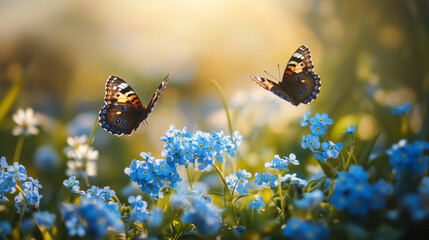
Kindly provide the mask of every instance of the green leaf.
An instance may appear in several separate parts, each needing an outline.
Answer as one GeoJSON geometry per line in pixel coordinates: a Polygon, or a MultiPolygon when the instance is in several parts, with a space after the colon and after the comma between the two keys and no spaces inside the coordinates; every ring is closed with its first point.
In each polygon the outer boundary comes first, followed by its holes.
{"type": "Polygon", "coordinates": [[[277,193],[276,193],[272,196],[273,200],[275,198],[280,198],[280,195],[277,193]]]}
{"type": "Polygon", "coordinates": [[[240,195],[240,196],[233,200],[233,204],[234,203],[240,199],[244,197],[250,196],[247,194],[243,194],[245,195],[240,195]]]}
{"type": "Polygon", "coordinates": [[[380,135],[380,132],[378,132],[376,136],[370,141],[368,145],[367,144],[361,155],[359,159],[358,160],[358,164],[366,169],[368,163],[369,157],[374,147],[376,142],[378,139],[380,135]]]}
{"type": "Polygon", "coordinates": [[[24,82],[24,76],[17,81],[16,81],[6,94],[4,98],[1,100],[0,105],[0,126],[4,118],[10,110],[18,97],[24,82]]]}
{"type": "Polygon", "coordinates": [[[308,192],[312,190],[313,189],[313,185],[317,184],[315,185],[317,185],[319,181],[318,179],[313,179],[315,180],[311,180],[307,185],[305,189],[305,192],[308,192]]]}
{"type": "Polygon", "coordinates": [[[208,192],[209,195],[217,195],[223,197],[224,197],[226,196],[222,193],[217,192],[213,191],[208,192]]]}

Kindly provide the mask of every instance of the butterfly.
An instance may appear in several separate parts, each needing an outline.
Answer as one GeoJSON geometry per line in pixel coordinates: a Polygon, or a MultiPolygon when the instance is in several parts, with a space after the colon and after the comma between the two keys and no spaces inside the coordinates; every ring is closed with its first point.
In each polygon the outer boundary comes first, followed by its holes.
{"type": "Polygon", "coordinates": [[[288,63],[284,72],[282,80],[278,83],[272,81],[268,79],[251,75],[248,77],[265,89],[296,106],[302,103],[307,104],[316,99],[320,91],[321,83],[320,77],[313,71],[314,67],[311,58],[310,50],[305,45],[301,45],[293,54],[288,63]]]}
{"type": "Polygon", "coordinates": [[[140,126],[140,125],[148,116],[151,113],[161,94],[165,89],[171,74],[168,74],[161,83],[157,90],[156,90],[147,107],[143,104],[133,89],[126,81],[115,76],[110,76],[106,82],[105,105],[99,112],[99,122],[102,128],[111,133],[119,136],[123,134],[129,135],[140,126]]]}

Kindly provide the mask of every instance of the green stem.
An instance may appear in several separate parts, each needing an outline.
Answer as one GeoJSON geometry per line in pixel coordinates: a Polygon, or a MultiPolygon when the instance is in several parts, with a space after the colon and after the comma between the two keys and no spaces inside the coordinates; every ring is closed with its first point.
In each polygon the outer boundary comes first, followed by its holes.
{"type": "Polygon", "coordinates": [[[239,181],[241,180],[239,179],[237,179],[236,183],[234,185],[232,191],[232,195],[231,193],[232,197],[233,197],[236,187],[237,186],[239,181]]]}
{"type": "Polygon", "coordinates": [[[346,170],[347,171],[349,167],[350,161],[353,155],[354,149],[354,145],[355,145],[354,141],[354,137],[353,133],[351,134],[352,138],[352,143],[350,149],[349,155],[347,160],[345,168],[346,170]]]}
{"type": "Polygon", "coordinates": [[[112,199],[117,202],[121,207],[122,205],[119,199],[115,194],[114,196],[113,194],[112,199]]]}
{"type": "Polygon", "coordinates": [[[227,198],[229,199],[231,197],[230,194],[229,189],[227,185],[226,181],[222,173],[219,168],[218,168],[216,164],[213,165],[213,166],[217,172],[219,176],[219,177],[223,183],[224,185],[224,205],[226,208],[227,204],[227,198]]]}
{"type": "MultiPolygon", "coordinates": [[[[235,140],[233,136],[233,130],[231,118],[226,100],[222,90],[221,89],[218,83],[214,80],[212,80],[212,84],[214,85],[220,96],[226,113],[228,124],[229,131],[230,133],[231,139],[235,145],[235,140]]],[[[232,168],[233,172],[237,172],[236,171],[235,161],[231,161],[232,163],[232,168]]]]}
{"type": "Polygon", "coordinates": [[[343,155],[342,154],[342,153],[339,154],[340,162],[341,166],[343,171],[346,171],[347,169],[346,165],[347,165],[345,161],[345,159],[343,155]]]}
{"type": "Polygon", "coordinates": [[[191,192],[193,191],[192,181],[191,178],[189,168],[190,167],[186,168],[187,175],[190,188],[191,192]]]}
{"type": "Polygon", "coordinates": [[[231,139],[233,137],[233,133],[231,119],[228,108],[226,100],[222,91],[220,87],[216,81],[214,80],[212,80],[212,84],[214,85],[218,92],[222,100],[224,108],[225,108],[226,115],[227,117],[229,130],[231,135],[231,139]]]}
{"type": "Polygon", "coordinates": [[[358,162],[358,161],[354,155],[353,154],[352,158],[354,161],[355,165],[359,165],[358,162]]]}
{"type": "Polygon", "coordinates": [[[236,225],[237,226],[239,226],[239,224],[235,208],[234,204],[231,199],[230,204],[230,206],[233,212],[234,218],[236,225]]]}
{"type": "MultiPolygon", "coordinates": [[[[274,200],[274,195],[273,195],[271,187],[268,185],[267,184],[268,190],[269,194],[270,192],[271,197],[271,201],[274,205],[275,206],[276,206],[276,202],[274,200]]],[[[279,211],[278,207],[277,208],[279,211]]],[[[268,204],[267,205],[268,207],[268,204]]]]}
{"type": "Polygon", "coordinates": [[[25,213],[25,208],[23,208],[21,212],[19,218],[19,222],[18,220],[17,225],[13,230],[11,234],[12,235],[12,239],[19,239],[20,237],[20,231],[23,218],[23,217],[25,213]]]}
{"type": "Polygon", "coordinates": [[[87,144],[89,146],[91,146],[94,136],[95,131],[98,124],[98,120],[99,121],[97,117],[96,119],[93,126],[92,130],[88,139],[87,144]]]}
{"type": "MultiPolygon", "coordinates": [[[[214,168],[217,172],[220,178],[224,185],[224,187],[225,195],[229,204],[232,209],[236,225],[237,227],[239,223],[238,220],[234,206],[233,201],[233,194],[228,187],[227,183],[222,173],[217,166],[217,165],[214,164],[213,166],[214,168]]],[[[226,199],[224,199],[224,203],[226,200],[226,199]]]]}
{"type": "Polygon", "coordinates": [[[406,114],[402,114],[401,129],[400,128],[401,133],[405,139],[407,137],[407,133],[410,128],[410,123],[408,118],[406,114]]]}
{"type": "Polygon", "coordinates": [[[26,206],[24,205],[22,208],[22,211],[26,211],[25,210],[27,206],[30,211],[32,217],[37,227],[41,233],[43,238],[44,239],[49,238],[47,239],[52,239],[52,238],[49,233],[50,232],[44,232],[40,225],[39,224],[37,220],[34,216],[34,213],[26,197],[24,192],[20,186],[18,185],[16,185],[17,190],[21,193],[26,204],[26,206]]]}
{"type": "Polygon", "coordinates": [[[18,139],[16,147],[14,156],[13,161],[14,162],[19,162],[20,157],[22,150],[25,137],[25,135],[20,135],[18,139]]]}
{"type": "Polygon", "coordinates": [[[84,180],[87,188],[90,188],[91,187],[89,181],[89,179],[87,175],[85,170],[84,169],[83,176],[84,180]]]}
{"type": "Polygon", "coordinates": [[[278,174],[278,191],[280,199],[281,213],[281,217],[284,222],[285,220],[285,214],[284,203],[282,191],[281,185],[281,181],[280,177],[281,177],[280,171],[277,170],[278,174]]]}
{"type": "Polygon", "coordinates": [[[235,184],[231,193],[231,195],[229,199],[230,206],[233,212],[234,217],[236,224],[237,227],[239,224],[237,216],[234,205],[234,192],[236,188],[237,184],[238,185],[239,180],[238,178],[235,184]]]}
{"type": "MultiPolygon", "coordinates": [[[[92,130],[88,139],[87,144],[89,146],[91,146],[92,142],[93,142],[94,136],[95,131],[98,124],[98,118],[96,118],[96,119],[93,126],[92,130]]],[[[89,178],[88,177],[85,170],[84,171],[83,177],[86,184],[87,188],[90,188],[89,178]]],[[[87,160],[86,159],[84,164],[85,165],[87,160]]]]}
{"type": "Polygon", "coordinates": [[[223,182],[226,193],[226,196],[229,198],[231,198],[231,194],[229,190],[228,186],[224,177],[223,176],[222,172],[219,169],[215,163],[213,166],[214,168],[217,172],[219,176],[219,177],[221,180],[223,182]]]}

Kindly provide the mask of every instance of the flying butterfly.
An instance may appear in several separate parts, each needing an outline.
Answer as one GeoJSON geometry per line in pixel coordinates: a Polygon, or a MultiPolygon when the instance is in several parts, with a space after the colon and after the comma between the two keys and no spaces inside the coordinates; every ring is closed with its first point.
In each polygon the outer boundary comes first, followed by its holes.
{"type": "Polygon", "coordinates": [[[148,116],[151,113],[161,94],[165,89],[171,74],[167,74],[154,94],[147,106],[143,105],[133,88],[124,80],[114,76],[110,76],[106,82],[105,105],[99,112],[99,122],[102,128],[111,133],[119,136],[123,134],[129,135],[140,126],[140,125],[148,116]]]}
{"type": "Polygon", "coordinates": [[[251,75],[248,77],[266,90],[270,91],[281,98],[297,106],[301,103],[307,104],[316,99],[320,91],[321,83],[320,77],[313,71],[314,67],[312,62],[309,48],[302,44],[293,54],[288,63],[284,72],[282,80],[278,83],[272,81],[268,79],[251,75]]]}

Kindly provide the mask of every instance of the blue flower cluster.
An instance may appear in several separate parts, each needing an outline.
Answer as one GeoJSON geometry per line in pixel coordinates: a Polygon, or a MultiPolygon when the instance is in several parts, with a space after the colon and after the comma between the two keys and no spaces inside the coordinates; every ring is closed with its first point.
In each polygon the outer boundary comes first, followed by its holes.
{"type": "Polygon", "coordinates": [[[119,204],[115,202],[113,202],[112,196],[116,194],[117,193],[108,186],[105,186],[102,190],[98,187],[93,185],[92,187],[85,192],[80,190],[79,181],[75,179],[77,178],[74,176],[72,176],[67,179],[63,181],[63,185],[67,188],[72,188],[71,192],[77,193],[84,197],[91,199],[99,199],[105,201],[110,200],[108,204],[115,205],[119,210],[119,204]]]}
{"type": "Polygon", "coordinates": [[[322,224],[321,220],[314,223],[310,220],[303,220],[299,218],[295,217],[290,219],[286,224],[286,226],[283,230],[283,235],[287,236],[290,240],[308,240],[319,239],[321,240],[328,239],[329,235],[329,231],[327,227],[322,224]]]}
{"type": "Polygon", "coordinates": [[[12,232],[12,228],[10,224],[6,221],[0,221],[0,238],[2,239],[6,237],[6,235],[7,235],[12,232]]]}
{"type": "MultiPolygon", "coordinates": [[[[420,184],[417,193],[411,193],[405,194],[402,198],[402,204],[403,212],[407,213],[413,221],[417,222],[422,221],[429,218],[429,210],[427,206],[427,202],[429,198],[429,177],[423,177],[420,184]]],[[[400,215],[397,211],[395,214],[396,219],[400,215]]]]}
{"type": "Polygon", "coordinates": [[[22,184],[22,188],[24,195],[20,192],[16,195],[14,199],[16,208],[17,208],[17,213],[21,213],[23,206],[28,213],[29,209],[27,203],[37,208],[39,207],[40,200],[43,196],[39,193],[39,189],[43,187],[40,185],[38,180],[32,178],[27,176],[27,172],[26,168],[22,165],[16,162],[9,166],[5,157],[1,157],[0,160],[0,202],[5,202],[10,200],[4,195],[9,194],[14,194],[16,191],[18,181],[22,184]]]}
{"type": "Polygon", "coordinates": [[[270,162],[266,162],[265,165],[266,168],[274,168],[280,171],[283,170],[289,171],[287,167],[290,163],[294,164],[295,165],[299,165],[299,161],[296,159],[296,155],[292,153],[288,156],[290,157],[283,156],[281,159],[279,155],[275,155],[273,160],[270,162]]]}
{"type": "Polygon", "coordinates": [[[164,148],[162,155],[166,157],[169,164],[173,164],[175,166],[176,164],[185,166],[187,168],[191,163],[195,167],[197,162],[199,171],[211,171],[215,159],[219,162],[223,162],[224,158],[223,154],[225,153],[231,157],[235,157],[235,153],[243,138],[237,131],[234,132],[233,137],[229,136],[225,136],[223,132],[215,132],[209,133],[198,131],[195,134],[186,132],[186,127],[182,131],[175,129],[173,123],[162,138],[161,136],[161,141],[164,142],[164,148]]]}
{"type": "Polygon", "coordinates": [[[263,202],[263,197],[259,196],[259,197],[256,198],[258,199],[252,200],[249,202],[249,206],[251,206],[252,210],[259,210],[259,208],[265,205],[265,202],[263,202]]]}
{"type": "Polygon", "coordinates": [[[150,196],[157,200],[163,198],[163,193],[162,189],[167,181],[171,182],[167,185],[172,188],[175,188],[178,182],[182,180],[176,169],[175,163],[167,161],[163,159],[157,159],[149,153],[142,152],[140,155],[143,157],[144,161],[138,160],[133,160],[130,167],[125,168],[124,172],[131,177],[131,181],[136,182],[141,190],[148,194],[150,196]]]}
{"type": "Polygon", "coordinates": [[[108,229],[112,229],[118,232],[124,231],[124,226],[121,220],[121,216],[117,206],[110,204],[99,198],[88,198],[84,197],[80,199],[79,206],[72,204],[62,204],[61,209],[62,216],[65,222],[66,227],[70,236],[78,236],[82,237],[85,236],[96,239],[101,239],[108,233],[108,229]]]}
{"type": "Polygon", "coordinates": [[[195,192],[187,192],[183,189],[181,190],[179,189],[178,193],[172,195],[170,199],[170,203],[175,207],[180,209],[185,208],[183,215],[181,219],[183,223],[190,224],[194,224],[196,228],[196,231],[202,234],[211,235],[218,233],[222,223],[222,219],[220,215],[221,210],[217,206],[212,203],[211,197],[207,194],[203,194],[195,192]]]}
{"type": "Polygon", "coordinates": [[[73,175],[70,178],[63,181],[63,185],[67,188],[72,188],[72,192],[78,193],[82,196],[78,206],[71,204],[67,204],[63,203],[61,207],[61,213],[70,236],[88,236],[95,239],[100,239],[108,233],[108,228],[119,232],[124,231],[124,226],[122,222],[118,203],[112,201],[112,196],[115,195],[115,191],[111,190],[109,186],[107,186],[102,189],[93,185],[87,192],[79,190],[79,183],[73,175]]]}
{"type": "Polygon", "coordinates": [[[367,215],[368,211],[379,209],[385,206],[385,197],[393,192],[393,187],[382,179],[372,185],[368,183],[369,174],[360,166],[353,166],[350,167],[349,172],[338,172],[338,176],[336,178],[333,192],[330,198],[330,203],[339,210],[346,209],[349,213],[363,216],[367,215]]]}
{"type": "Polygon", "coordinates": [[[156,159],[149,153],[144,153],[139,154],[144,158],[144,161],[137,160],[133,160],[130,166],[125,169],[125,173],[131,177],[131,181],[136,182],[141,190],[157,200],[163,198],[163,190],[166,181],[169,181],[168,187],[172,188],[176,188],[178,182],[182,180],[177,171],[177,166],[182,165],[187,168],[191,164],[198,167],[199,171],[211,171],[215,159],[219,162],[223,162],[224,159],[223,154],[225,153],[234,158],[236,150],[242,139],[238,132],[234,133],[232,141],[230,136],[226,136],[222,133],[212,132],[212,134],[198,131],[194,134],[186,132],[186,129],[180,130],[175,129],[174,125],[170,125],[169,129],[161,139],[164,144],[164,149],[161,154],[167,159],[156,159]]]}
{"type": "Polygon", "coordinates": [[[304,198],[295,200],[295,204],[298,208],[308,210],[313,208],[317,206],[324,198],[323,192],[319,189],[317,189],[311,192],[308,192],[304,194],[304,198]]]}
{"type": "Polygon", "coordinates": [[[150,212],[149,214],[147,207],[147,202],[143,200],[142,196],[140,195],[136,196],[138,197],[131,196],[128,198],[128,202],[129,202],[131,206],[132,212],[130,216],[133,221],[136,221],[142,223],[150,216],[150,212]]]}
{"type": "Polygon", "coordinates": [[[278,184],[277,177],[278,179],[277,175],[269,173],[261,173],[257,172],[255,175],[255,181],[254,179],[255,184],[260,185],[262,185],[272,187],[276,187],[278,184]]]}
{"type": "Polygon", "coordinates": [[[393,144],[391,148],[386,151],[389,156],[389,160],[391,165],[393,166],[393,170],[396,174],[396,178],[399,180],[404,177],[410,178],[414,179],[423,175],[427,172],[428,168],[428,156],[424,155],[424,151],[429,149],[429,143],[422,141],[417,141],[413,144],[408,144],[406,139],[402,139],[398,144],[393,144]]]}
{"type": "Polygon", "coordinates": [[[249,178],[253,175],[245,170],[238,169],[240,170],[235,174],[231,174],[225,178],[226,181],[229,189],[233,190],[237,190],[239,194],[247,194],[249,193],[248,186],[248,178],[249,178]]]}
{"type": "MultiPolygon", "coordinates": [[[[333,120],[328,117],[330,116],[326,113],[320,114],[316,112],[315,117],[310,119],[311,112],[307,112],[304,116],[304,120],[300,121],[301,126],[307,126],[310,122],[310,129],[313,133],[306,135],[304,135],[301,144],[302,148],[305,149],[309,148],[314,154],[315,159],[324,162],[329,158],[337,159],[343,146],[341,143],[333,143],[332,141],[320,142],[319,137],[324,137],[327,129],[327,125],[333,124],[333,120]],[[323,151],[319,151],[321,146],[323,151]]],[[[349,129],[354,131],[354,129],[349,129]]]]}
{"type": "Polygon", "coordinates": [[[36,212],[35,211],[34,216],[38,224],[43,227],[47,227],[48,228],[52,226],[54,222],[56,217],[55,214],[51,213],[47,211],[43,211],[39,212],[36,212]]]}
{"type": "Polygon", "coordinates": [[[65,179],[63,182],[63,185],[67,188],[72,188],[71,191],[72,192],[76,193],[80,193],[80,189],[79,182],[76,178],[75,176],[71,176],[69,179],[65,179]]]}

